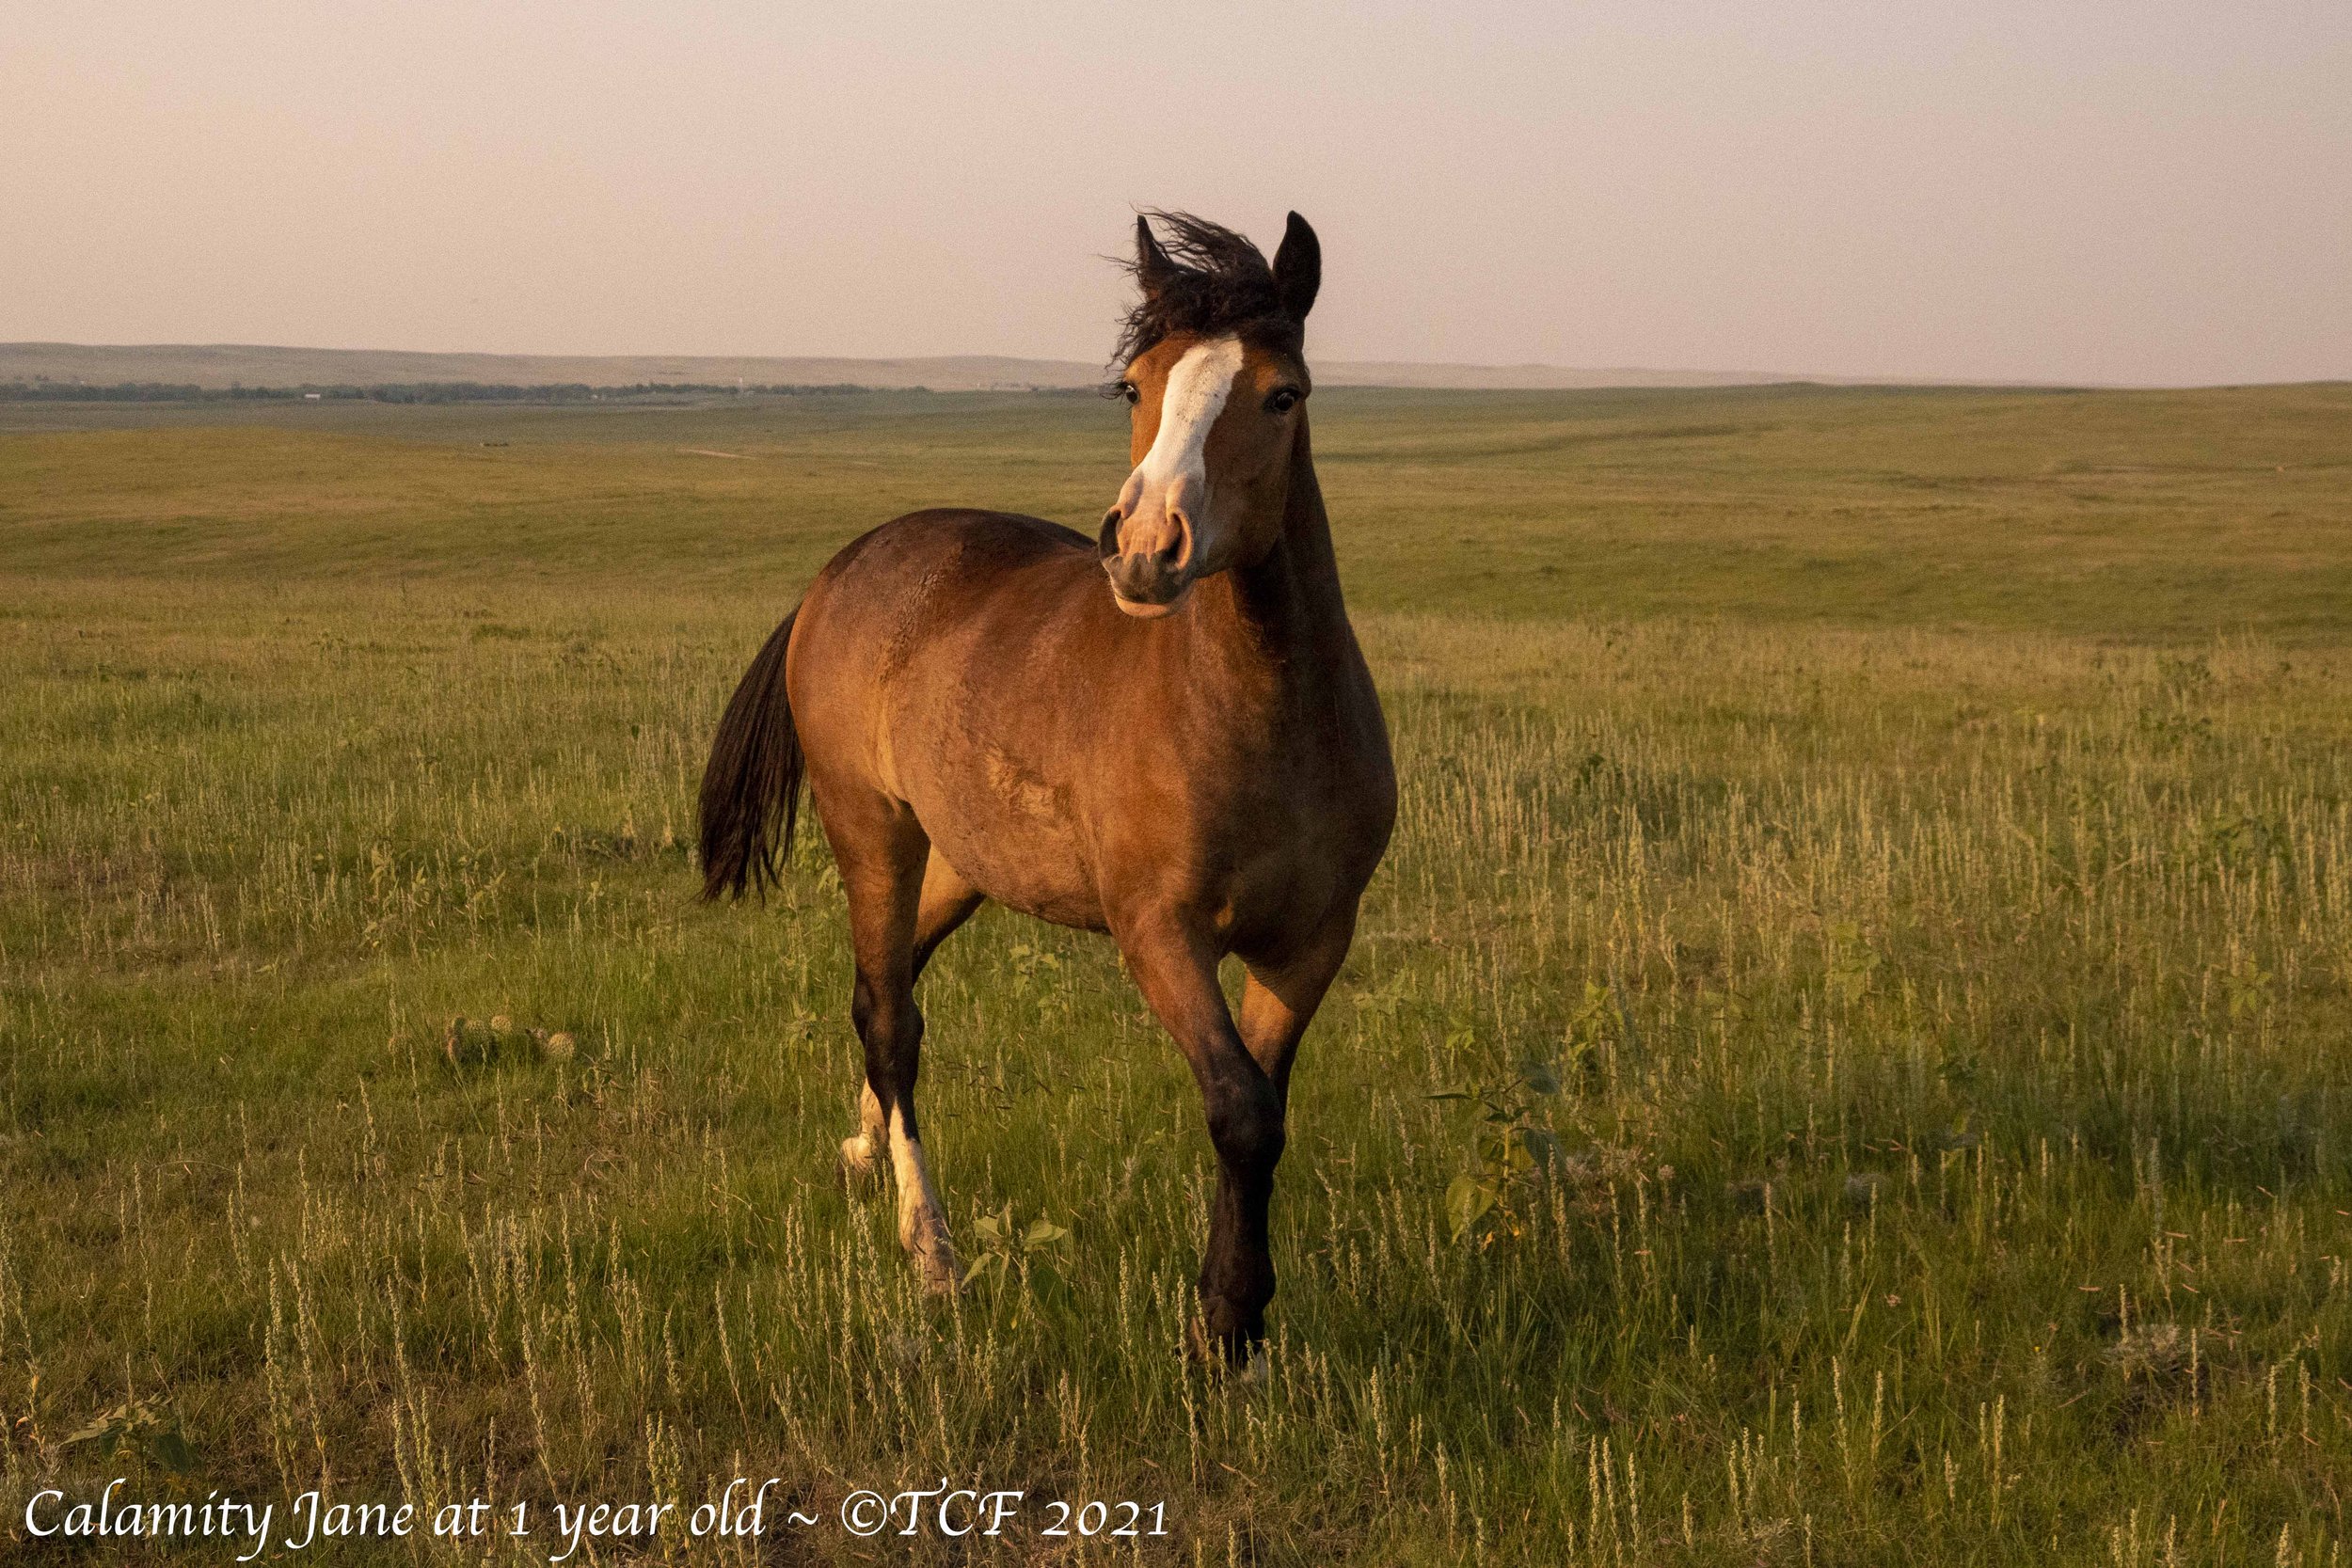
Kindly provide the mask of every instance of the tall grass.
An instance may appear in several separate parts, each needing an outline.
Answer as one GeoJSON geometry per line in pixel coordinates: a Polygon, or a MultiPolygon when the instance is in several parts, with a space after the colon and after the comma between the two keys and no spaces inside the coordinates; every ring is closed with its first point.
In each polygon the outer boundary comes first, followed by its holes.
{"type": "MultiPolygon", "coordinates": [[[[834,1178],[856,1085],[840,896],[818,842],[765,910],[694,906],[688,806],[712,716],[779,607],[753,594],[457,578],[128,578],[61,569],[8,580],[0,684],[0,1499],[13,1527],[37,1486],[286,1498],[700,1501],[735,1475],[785,1477],[779,1502],[827,1521],[769,1539],[764,1560],[1315,1562],[2341,1562],[2352,1449],[2352,1168],[2344,1131],[2352,947],[2352,662],[2334,647],[2236,637],[2148,646],[2036,632],[1376,613],[1360,618],[1397,739],[1403,816],[1351,961],[1302,1054],[1276,1213],[1280,1288],[1264,1376],[1223,1379],[1181,1355],[1212,1163],[1190,1080],[1102,942],[986,911],[926,976],[926,1124],[959,1237],[1005,1206],[1072,1230],[943,1304],[918,1294],[883,1196],[834,1178]],[[1124,1541],[857,1542],[831,1522],[851,1489],[935,1486],[940,1477],[1062,1497],[1165,1501],[1168,1536],[1124,1541]],[[1463,1085],[1519,1094],[1561,1156],[1458,1240],[1444,1197],[1480,1148],[1463,1085]],[[1560,1075],[1557,1095],[1507,1088],[1531,1059],[1560,1075]]],[[[673,1534],[597,1558],[755,1559],[673,1534]]],[[[546,1560],[545,1537],[418,1553],[546,1560]]],[[[312,1560],[376,1560],[380,1548],[312,1546],[312,1560]]]]}

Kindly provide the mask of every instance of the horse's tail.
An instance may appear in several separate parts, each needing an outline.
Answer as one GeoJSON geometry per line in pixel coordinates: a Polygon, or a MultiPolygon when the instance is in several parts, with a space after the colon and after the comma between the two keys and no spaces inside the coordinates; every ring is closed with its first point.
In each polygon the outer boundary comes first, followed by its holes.
{"type": "Polygon", "coordinates": [[[791,847],[805,764],[786,689],[787,654],[798,608],[784,618],[745,673],[727,705],[714,737],[700,791],[699,822],[705,901],[767,889],[780,880],[781,866],[791,847]]]}

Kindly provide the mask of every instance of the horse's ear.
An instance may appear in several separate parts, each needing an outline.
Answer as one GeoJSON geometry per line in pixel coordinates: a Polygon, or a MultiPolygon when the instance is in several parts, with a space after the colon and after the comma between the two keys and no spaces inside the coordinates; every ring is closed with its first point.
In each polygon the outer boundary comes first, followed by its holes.
{"type": "Polygon", "coordinates": [[[1139,214],[1136,219],[1135,275],[1146,297],[1158,293],[1177,269],[1155,238],[1147,216],[1139,214]]]}
{"type": "Polygon", "coordinates": [[[1295,211],[1289,214],[1285,234],[1271,265],[1279,297],[1286,312],[1295,320],[1305,321],[1319,290],[1321,264],[1319,241],[1308,222],[1295,211]]]}

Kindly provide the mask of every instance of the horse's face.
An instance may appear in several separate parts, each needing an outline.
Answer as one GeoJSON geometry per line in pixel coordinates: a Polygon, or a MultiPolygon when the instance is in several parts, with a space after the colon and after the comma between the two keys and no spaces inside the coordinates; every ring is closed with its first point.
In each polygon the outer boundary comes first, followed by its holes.
{"type": "Polygon", "coordinates": [[[1132,407],[1131,473],[1104,521],[1099,548],[1117,605],[1137,618],[1165,615],[1200,578],[1263,559],[1281,534],[1294,453],[1303,439],[1309,376],[1299,351],[1305,321],[1320,287],[1320,245],[1311,227],[1294,212],[1271,266],[1249,242],[1232,231],[1179,214],[1158,214],[1175,235],[1169,246],[1160,245],[1148,215],[1137,217],[1135,274],[1143,296],[1125,324],[1121,391],[1132,407]]]}
{"type": "Polygon", "coordinates": [[[1294,451],[1311,383],[1298,356],[1248,343],[1237,336],[1206,337],[1180,335],[1162,340],[1128,364],[1120,389],[1133,407],[1131,451],[1135,465],[1104,525],[1100,547],[1117,605],[1130,615],[1148,617],[1168,613],[1196,580],[1264,557],[1279,533],[1294,451]]]}

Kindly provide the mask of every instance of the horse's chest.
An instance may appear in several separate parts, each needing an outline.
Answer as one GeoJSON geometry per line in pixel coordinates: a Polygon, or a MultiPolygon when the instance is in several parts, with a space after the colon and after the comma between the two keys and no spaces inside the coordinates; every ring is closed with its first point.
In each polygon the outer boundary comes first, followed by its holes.
{"type": "Polygon", "coordinates": [[[1392,787],[1387,781],[1385,756],[1324,761],[1293,755],[1281,763],[1270,758],[1249,786],[1218,804],[1202,824],[1204,841],[1214,849],[1200,858],[1200,900],[1218,909],[1231,936],[1245,945],[1253,932],[1310,928],[1335,901],[1359,894],[1386,844],[1392,814],[1392,787]]]}

